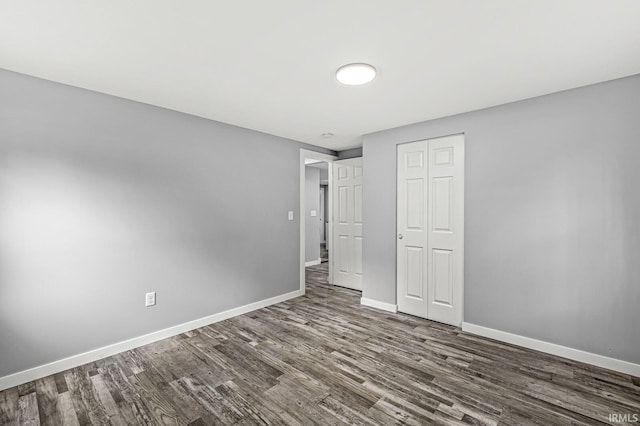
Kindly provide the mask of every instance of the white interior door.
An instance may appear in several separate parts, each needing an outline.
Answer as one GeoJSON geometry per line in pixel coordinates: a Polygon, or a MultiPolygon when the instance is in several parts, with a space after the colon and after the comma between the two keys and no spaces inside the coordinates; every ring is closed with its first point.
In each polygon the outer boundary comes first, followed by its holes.
{"type": "Polygon", "coordinates": [[[427,318],[427,222],[426,201],[428,196],[427,189],[427,140],[398,145],[397,150],[397,296],[398,311],[427,318]]]}
{"type": "Polygon", "coordinates": [[[333,284],[359,290],[362,289],[362,191],[362,158],[333,161],[333,248],[333,284]]]}
{"type": "Polygon", "coordinates": [[[397,302],[399,311],[458,326],[462,323],[464,208],[464,135],[455,135],[445,137],[399,145],[397,161],[397,231],[397,302]]]}

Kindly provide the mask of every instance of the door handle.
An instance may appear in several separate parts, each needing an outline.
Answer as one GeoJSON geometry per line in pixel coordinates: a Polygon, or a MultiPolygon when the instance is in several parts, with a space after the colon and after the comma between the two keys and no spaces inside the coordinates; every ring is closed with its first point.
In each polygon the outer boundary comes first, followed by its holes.
{"type": "Polygon", "coordinates": [[[399,240],[403,239],[403,235],[402,234],[398,234],[398,239],[401,239],[399,240]]]}

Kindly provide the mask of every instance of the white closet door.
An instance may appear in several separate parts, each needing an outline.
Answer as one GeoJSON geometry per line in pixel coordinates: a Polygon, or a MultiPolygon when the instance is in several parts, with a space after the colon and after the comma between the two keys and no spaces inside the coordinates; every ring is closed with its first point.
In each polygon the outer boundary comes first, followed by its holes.
{"type": "Polygon", "coordinates": [[[398,224],[397,281],[398,310],[437,321],[458,326],[462,323],[463,300],[464,176],[464,135],[456,135],[416,142],[398,146],[398,184],[397,217],[398,224]]]}
{"type": "Polygon", "coordinates": [[[333,284],[358,290],[362,290],[362,189],[362,158],[333,161],[333,235],[333,284]]]}
{"type": "Polygon", "coordinates": [[[397,296],[397,303],[399,311],[427,318],[427,213],[426,209],[427,195],[427,141],[419,141],[406,144],[398,145],[397,150],[397,296]]]}
{"type": "Polygon", "coordinates": [[[464,212],[464,135],[455,135],[431,140],[428,143],[429,157],[428,177],[429,181],[428,210],[428,251],[427,268],[429,272],[428,281],[428,318],[449,324],[460,326],[462,321],[463,262],[464,212]]]}

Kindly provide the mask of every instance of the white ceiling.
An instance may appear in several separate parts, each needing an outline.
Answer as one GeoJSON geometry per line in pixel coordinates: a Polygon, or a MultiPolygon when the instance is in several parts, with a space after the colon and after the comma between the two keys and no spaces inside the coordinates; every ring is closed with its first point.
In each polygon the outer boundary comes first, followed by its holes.
{"type": "Polygon", "coordinates": [[[363,134],[639,73],[640,69],[640,0],[480,0],[268,0],[213,1],[139,0],[88,1],[84,0],[0,0],[0,67],[56,81],[180,111],[334,149],[357,147],[363,134]],[[335,69],[349,62],[368,62],[380,70],[377,79],[367,86],[347,87],[335,82],[335,69]],[[321,137],[324,132],[336,134],[331,139],[321,137]]]}

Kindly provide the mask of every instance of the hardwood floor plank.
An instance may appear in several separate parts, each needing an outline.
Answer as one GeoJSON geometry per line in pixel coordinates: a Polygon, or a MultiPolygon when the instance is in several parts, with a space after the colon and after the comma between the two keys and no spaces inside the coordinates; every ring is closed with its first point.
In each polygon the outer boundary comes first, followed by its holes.
{"type": "Polygon", "coordinates": [[[37,426],[41,425],[37,398],[35,391],[19,397],[18,402],[18,409],[16,415],[16,424],[27,426],[37,426]]]}
{"type": "Polygon", "coordinates": [[[54,376],[50,376],[37,380],[35,385],[40,423],[43,425],[59,425],[62,421],[59,414],[58,407],[58,392],[56,382],[54,376]]]}
{"type": "Polygon", "coordinates": [[[68,387],[63,373],[58,373],[53,376],[55,381],[56,389],[58,394],[62,394],[68,391],[68,387]]]}
{"type": "Polygon", "coordinates": [[[131,406],[125,397],[125,394],[128,390],[128,383],[120,367],[115,363],[106,363],[100,367],[100,374],[104,382],[105,386],[117,408],[118,412],[127,424],[133,424],[136,420],[136,415],[131,406]]]}
{"type": "Polygon", "coordinates": [[[98,374],[91,377],[91,381],[95,390],[97,400],[103,408],[109,420],[109,423],[115,426],[126,426],[127,422],[125,420],[112,395],[106,385],[102,375],[98,374]]]}
{"type": "Polygon", "coordinates": [[[216,419],[214,423],[218,424],[233,425],[244,417],[244,413],[237,409],[233,404],[228,401],[214,388],[202,383],[194,377],[183,377],[177,381],[184,389],[187,393],[191,395],[194,400],[216,419]]]}
{"type": "Polygon", "coordinates": [[[59,417],[62,425],[75,426],[80,426],[75,410],[73,406],[73,402],[71,396],[69,392],[65,392],[58,395],[58,402],[57,404],[59,417]]]}
{"type": "Polygon", "coordinates": [[[72,396],[74,408],[81,424],[104,424],[108,422],[108,418],[103,408],[96,398],[93,387],[90,381],[90,374],[89,370],[94,369],[91,363],[86,365],[70,370],[65,375],[66,381],[72,396]]]}
{"type": "Polygon", "coordinates": [[[270,398],[265,398],[262,391],[256,388],[246,381],[239,377],[232,381],[225,383],[225,385],[241,396],[251,404],[254,411],[260,413],[260,418],[268,424],[301,425],[305,423],[293,417],[291,413],[287,412],[283,406],[270,398]]]}
{"type": "Polygon", "coordinates": [[[35,385],[35,381],[31,381],[24,384],[17,386],[18,394],[20,397],[31,394],[32,393],[36,391],[35,385]]]}
{"type": "Polygon", "coordinates": [[[220,352],[227,357],[234,360],[232,369],[237,375],[246,376],[246,378],[257,386],[265,390],[277,384],[277,378],[281,376],[282,372],[271,366],[267,363],[263,361],[256,355],[252,349],[245,349],[233,342],[229,341],[216,347],[216,350],[220,352]]]}
{"type": "Polygon", "coordinates": [[[211,415],[194,397],[186,386],[184,382],[180,379],[169,384],[174,393],[174,399],[180,408],[183,418],[183,420],[189,424],[200,421],[205,422],[205,424],[215,424],[216,420],[215,416],[211,415]]]}
{"type": "Polygon", "coordinates": [[[255,406],[241,395],[234,386],[232,382],[228,382],[219,386],[215,389],[222,397],[240,412],[243,413],[243,418],[235,424],[253,424],[268,425],[272,424],[267,417],[262,414],[255,406]]]}
{"type": "Polygon", "coordinates": [[[154,423],[166,425],[181,425],[186,424],[185,417],[180,415],[176,412],[177,407],[167,400],[165,396],[168,391],[169,386],[160,376],[150,371],[143,371],[130,379],[145,406],[145,411],[154,423]]]}
{"type": "Polygon", "coordinates": [[[330,415],[320,408],[318,404],[324,396],[315,395],[311,392],[299,393],[299,388],[288,386],[286,382],[275,386],[264,392],[263,396],[273,401],[286,410],[289,414],[302,424],[306,423],[319,425],[332,424],[344,424],[340,420],[330,415]]]}
{"type": "MultiPolygon", "coordinates": [[[[395,424],[412,425],[416,426],[421,424],[418,420],[414,418],[408,413],[391,403],[383,400],[380,400],[366,412],[375,420],[377,424],[395,424]]],[[[422,423],[424,424],[428,422],[425,418],[422,423]]]]}
{"type": "Polygon", "coordinates": [[[19,396],[18,387],[14,387],[6,390],[0,393],[0,425],[9,425],[16,422],[17,417],[18,413],[18,404],[19,396]]]}
{"type": "Polygon", "coordinates": [[[135,375],[126,376],[132,372],[121,363],[113,363],[102,366],[103,376],[106,384],[125,421],[129,424],[148,424],[152,422],[152,415],[134,386],[131,380],[136,381],[135,375]]]}
{"type": "Polygon", "coordinates": [[[333,416],[345,423],[351,425],[375,425],[378,423],[375,422],[364,413],[353,408],[347,403],[345,403],[341,400],[332,396],[328,396],[320,402],[319,406],[333,416]]]}
{"type": "Polygon", "coordinates": [[[74,411],[80,425],[88,425],[92,424],[89,418],[89,415],[83,400],[80,388],[76,381],[78,372],[78,369],[71,369],[73,370],[68,370],[62,373],[65,377],[65,381],[68,387],[68,393],[70,396],[74,411]]]}

